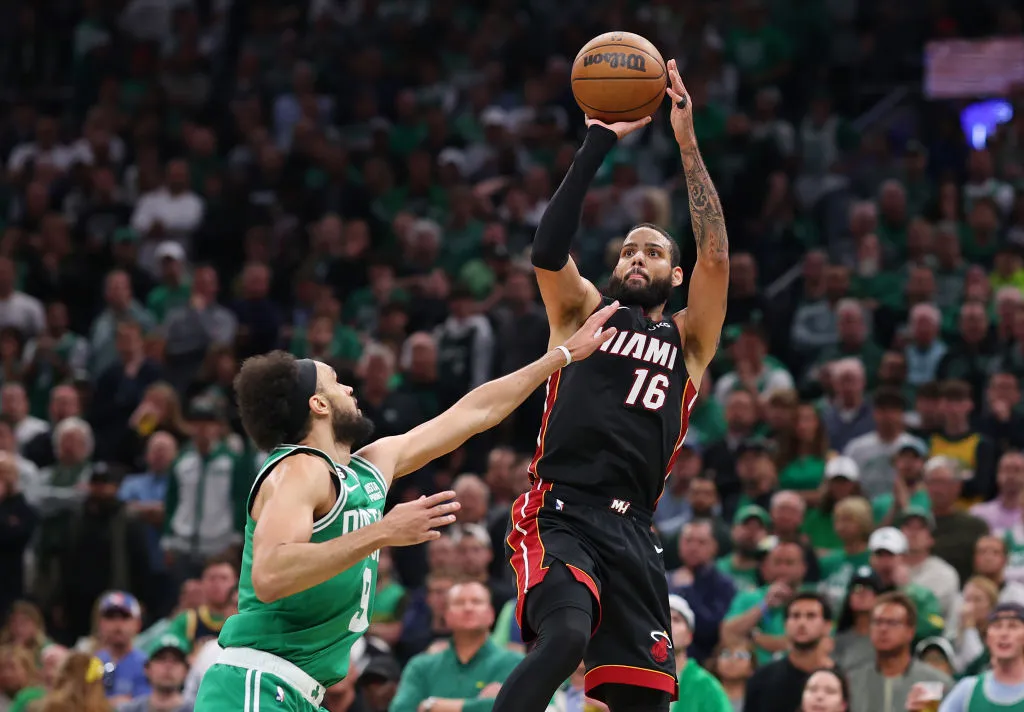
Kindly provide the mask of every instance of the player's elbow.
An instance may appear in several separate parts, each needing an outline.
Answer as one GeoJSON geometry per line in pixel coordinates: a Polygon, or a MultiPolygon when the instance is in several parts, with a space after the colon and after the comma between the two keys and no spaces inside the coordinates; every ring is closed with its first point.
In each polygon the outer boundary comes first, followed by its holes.
{"type": "Polygon", "coordinates": [[[280,577],[275,575],[266,565],[258,566],[254,560],[251,572],[251,579],[253,591],[258,600],[266,605],[272,603],[283,597],[281,590],[280,577]]]}
{"type": "Polygon", "coordinates": [[[555,272],[560,271],[568,263],[569,255],[558,250],[547,248],[542,246],[538,246],[535,242],[531,250],[531,262],[535,268],[555,272]]]}

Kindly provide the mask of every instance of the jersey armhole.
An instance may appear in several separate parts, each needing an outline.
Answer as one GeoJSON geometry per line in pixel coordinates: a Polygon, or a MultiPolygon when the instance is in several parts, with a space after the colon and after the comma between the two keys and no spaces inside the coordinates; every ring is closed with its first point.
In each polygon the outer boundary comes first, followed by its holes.
{"type": "Polygon", "coordinates": [[[329,511],[319,518],[314,519],[314,532],[318,530],[318,525],[326,520],[336,518],[339,505],[344,507],[344,502],[347,498],[347,491],[343,485],[340,476],[333,466],[333,462],[322,452],[313,448],[296,446],[293,450],[283,455],[269,466],[262,469],[255,479],[249,494],[246,509],[247,516],[251,517],[253,503],[261,485],[279,463],[295,454],[307,454],[317,456],[324,460],[336,492],[336,502],[329,511]]]}
{"type": "Polygon", "coordinates": [[[389,489],[388,484],[379,468],[373,463],[361,456],[353,453],[350,458],[364,465],[379,482],[386,495],[389,489]]]}

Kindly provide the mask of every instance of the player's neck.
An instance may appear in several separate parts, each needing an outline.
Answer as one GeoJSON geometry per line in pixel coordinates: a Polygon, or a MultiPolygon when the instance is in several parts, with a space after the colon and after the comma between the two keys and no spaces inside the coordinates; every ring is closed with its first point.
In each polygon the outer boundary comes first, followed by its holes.
{"type": "Polygon", "coordinates": [[[317,423],[313,427],[308,435],[300,444],[325,452],[336,464],[347,465],[351,457],[351,448],[349,444],[337,442],[328,424],[321,425],[317,423]]]}

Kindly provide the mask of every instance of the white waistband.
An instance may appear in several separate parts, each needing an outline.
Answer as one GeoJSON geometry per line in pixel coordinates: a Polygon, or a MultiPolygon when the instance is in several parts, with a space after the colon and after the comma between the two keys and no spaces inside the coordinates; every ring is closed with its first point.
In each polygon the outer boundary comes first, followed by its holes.
{"type": "Polygon", "coordinates": [[[319,708],[325,694],[324,686],[291,662],[270,653],[250,648],[235,648],[222,649],[216,663],[242,668],[255,670],[274,675],[286,683],[315,707],[319,708]]]}

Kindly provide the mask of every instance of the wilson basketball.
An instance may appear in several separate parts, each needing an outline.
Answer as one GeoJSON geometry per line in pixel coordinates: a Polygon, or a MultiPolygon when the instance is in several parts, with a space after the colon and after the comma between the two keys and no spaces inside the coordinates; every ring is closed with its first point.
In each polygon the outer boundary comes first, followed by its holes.
{"type": "Polygon", "coordinates": [[[665,63],[660,53],[652,43],[638,35],[626,32],[610,32],[595,37],[581,49],[574,62],[571,75],[571,85],[576,102],[587,116],[609,123],[613,122],[638,120],[654,113],[662,101],[667,83],[667,73],[665,63]]]}

